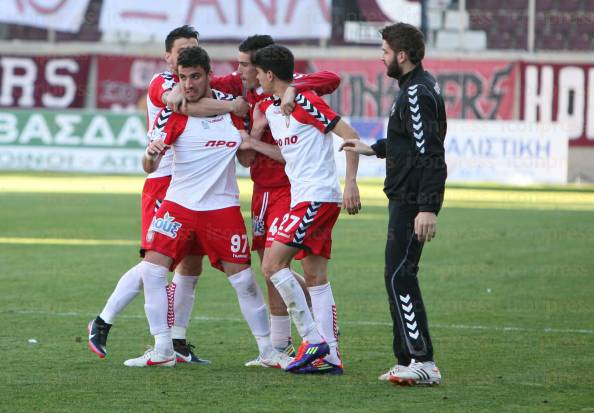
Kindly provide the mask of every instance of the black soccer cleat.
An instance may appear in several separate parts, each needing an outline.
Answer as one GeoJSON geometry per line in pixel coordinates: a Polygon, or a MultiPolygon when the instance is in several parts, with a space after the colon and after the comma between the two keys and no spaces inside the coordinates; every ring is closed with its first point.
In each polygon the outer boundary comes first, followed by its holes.
{"type": "Polygon", "coordinates": [[[107,354],[106,344],[109,331],[112,325],[104,322],[99,316],[94,320],[90,321],[88,325],[88,330],[89,334],[88,343],[91,350],[101,358],[105,358],[107,354]]]}
{"type": "Polygon", "coordinates": [[[173,345],[177,363],[183,363],[198,364],[207,365],[212,363],[208,360],[205,360],[200,358],[194,354],[193,350],[195,346],[189,343],[187,343],[185,339],[173,339],[173,345]]]}

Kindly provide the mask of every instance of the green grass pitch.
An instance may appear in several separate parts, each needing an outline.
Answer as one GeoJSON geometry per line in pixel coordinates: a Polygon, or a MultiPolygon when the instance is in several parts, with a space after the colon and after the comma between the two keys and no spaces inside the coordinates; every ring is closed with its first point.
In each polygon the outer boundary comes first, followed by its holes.
{"type": "MultiPolygon", "coordinates": [[[[141,177],[111,177],[3,173],[0,182],[0,412],[124,412],[128,411],[289,412],[594,412],[594,189],[469,187],[448,187],[436,240],[426,245],[421,263],[420,280],[428,312],[437,360],[445,380],[439,387],[400,388],[377,380],[377,376],[392,366],[391,329],[383,277],[383,253],[388,213],[379,180],[361,181],[364,209],[358,217],[342,215],[335,229],[330,276],[337,304],[345,371],[343,377],[296,376],[277,370],[242,367],[244,362],[256,356],[257,348],[241,316],[235,295],[223,274],[207,267],[199,283],[189,340],[197,345],[198,354],[213,361],[211,366],[178,366],[173,369],[129,369],[121,364],[127,358],[140,355],[151,341],[143,310],[143,297],[139,297],[117,320],[108,338],[109,358],[101,360],[87,348],[86,323],[100,311],[121,274],[137,262],[141,177]]],[[[249,181],[241,180],[242,209],[248,213],[249,181]]]]}

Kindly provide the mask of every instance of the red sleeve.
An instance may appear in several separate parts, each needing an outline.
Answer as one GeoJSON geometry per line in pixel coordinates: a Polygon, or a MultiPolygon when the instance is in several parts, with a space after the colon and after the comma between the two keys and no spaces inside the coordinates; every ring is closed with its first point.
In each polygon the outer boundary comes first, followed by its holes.
{"type": "Polygon", "coordinates": [[[158,107],[165,107],[163,102],[162,97],[165,92],[171,91],[175,84],[173,77],[169,72],[165,72],[159,74],[153,78],[149,86],[148,93],[149,98],[154,105],[158,107]]]}
{"type": "Polygon", "coordinates": [[[268,107],[274,103],[274,102],[273,98],[269,97],[259,102],[258,105],[261,112],[265,114],[268,107]]]}
{"type": "Polygon", "coordinates": [[[172,145],[183,132],[185,129],[188,119],[186,115],[175,113],[165,107],[157,116],[151,132],[149,132],[149,137],[151,141],[157,139],[163,140],[165,144],[172,145]]]}
{"type": "Polygon", "coordinates": [[[339,76],[332,72],[328,71],[322,71],[311,74],[295,74],[294,77],[293,85],[299,93],[308,90],[313,90],[320,96],[333,93],[338,87],[341,81],[339,76]]]}
{"type": "Polygon", "coordinates": [[[309,124],[317,128],[321,132],[325,134],[331,131],[340,119],[340,116],[335,113],[327,104],[323,99],[311,91],[307,91],[297,95],[295,100],[297,104],[297,106],[292,115],[300,122],[305,124],[309,124]]]}
{"type": "Polygon", "coordinates": [[[210,81],[210,86],[214,89],[236,96],[242,96],[243,92],[243,83],[240,76],[236,71],[230,74],[225,76],[213,76],[210,81]]]}
{"type": "Polygon", "coordinates": [[[248,128],[248,126],[246,124],[246,120],[233,114],[230,114],[233,125],[239,130],[247,130],[248,128]]]}

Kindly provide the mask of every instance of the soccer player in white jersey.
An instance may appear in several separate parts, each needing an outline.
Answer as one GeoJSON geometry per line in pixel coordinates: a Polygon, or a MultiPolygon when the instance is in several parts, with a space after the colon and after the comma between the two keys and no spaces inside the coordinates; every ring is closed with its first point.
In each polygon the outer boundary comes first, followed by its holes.
{"type": "Polygon", "coordinates": [[[342,374],[343,368],[337,342],[336,307],[327,274],[328,261],[331,253],[332,229],[339,215],[341,202],[350,214],[357,214],[361,206],[356,177],[358,166],[358,154],[347,153],[345,189],[342,195],[338,180],[334,158],[332,131],[344,139],[358,139],[357,133],[327,106],[324,100],[311,91],[297,94],[295,108],[289,117],[281,113],[279,96],[283,95],[293,78],[294,58],[289,49],[278,45],[270,45],[255,53],[252,63],[256,66],[258,79],[265,93],[273,94],[272,98],[260,103],[260,109],[264,112],[274,139],[286,161],[285,170],[291,183],[291,206],[280,223],[270,249],[265,254],[262,266],[265,276],[272,281],[286,304],[292,319],[303,340],[296,357],[287,367],[287,371],[306,374],[319,373],[342,374]],[[306,303],[305,296],[290,269],[290,262],[299,253],[306,254],[301,263],[311,297],[313,316],[306,303]]]}
{"type": "MultiPolygon", "coordinates": [[[[250,254],[247,234],[240,210],[234,160],[236,153],[241,162],[243,153],[238,152],[242,137],[234,125],[244,126],[241,119],[234,123],[232,115],[200,118],[183,115],[164,109],[157,117],[143,164],[146,171],[155,170],[168,147],[174,154],[173,176],[164,201],[153,219],[147,235],[147,251],[140,268],[145,288],[145,308],[151,332],[155,339],[155,347],[138,358],[127,360],[124,365],[134,367],[157,366],[174,366],[176,361],[171,340],[171,324],[168,319],[167,270],[186,256],[200,257],[207,254],[212,265],[225,273],[236,291],[241,310],[255,338],[263,361],[271,367],[285,368],[292,359],[285,354],[274,350],[270,338],[270,327],[267,309],[262,292],[255,281],[250,265],[250,254]]],[[[200,46],[183,49],[178,58],[178,74],[187,101],[195,101],[204,96],[224,96],[210,88],[209,81],[212,74],[208,55],[200,46]]]]}
{"type": "MultiPolygon", "coordinates": [[[[172,331],[173,344],[177,355],[177,361],[200,364],[209,363],[194,354],[193,347],[186,339],[186,333],[190,320],[195,298],[195,288],[202,270],[202,261],[189,257],[180,262],[175,270],[171,285],[173,305],[174,323],[172,331]]],[[[172,30],[165,39],[165,60],[168,64],[170,70],[154,75],[150,83],[147,94],[147,129],[151,129],[157,115],[166,105],[167,97],[179,79],[176,73],[178,55],[184,48],[198,45],[198,33],[193,27],[185,25],[172,30]]],[[[88,324],[89,334],[89,346],[101,359],[107,356],[107,339],[110,329],[116,318],[143,289],[142,279],[138,264],[129,270],[121,277],[100,314],[88,324]]],[[[154,215],[164,198],[171,179],[173,154],[172,150],[165,154],[156,169],[147,176],[142,192],[141,207],[141,247],[140,254],[142,258],[146,249],[146,234],[154,215]]],[[[191,104],[193,112],[202,116],[233,112],[241,116],[245,115],[249,107],[243,99],[232,100],[219,100],[205,98],[191,104]]]]}

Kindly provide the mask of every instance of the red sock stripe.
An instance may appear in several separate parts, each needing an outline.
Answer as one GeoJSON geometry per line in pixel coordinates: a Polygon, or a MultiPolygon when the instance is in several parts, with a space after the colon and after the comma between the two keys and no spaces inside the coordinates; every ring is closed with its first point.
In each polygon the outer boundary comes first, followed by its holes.
{"type": "Polygon", "coordinates": [[[170,283],[172,284],[166,287],[166,288],[168,300],[168,308],[167,319],[168,327],[170,327],[171,328],[174,324],[175,319],[174,306],[174,295],[176,287],[176,283],[170,283]]]}
{"type": "Polygon", "coordinates": [[[336,305],[332,305],[332,311],[333,327],[333,331],[334,337],[337,341],[338,339],[338,333],[337,316],[336,305]]]}

